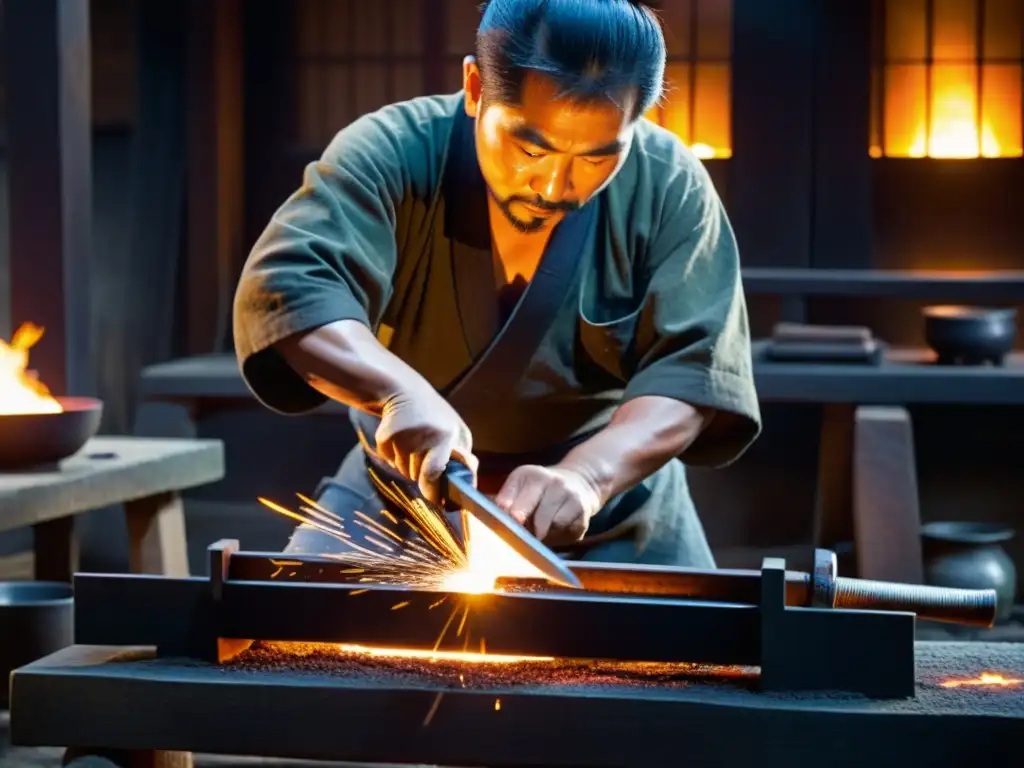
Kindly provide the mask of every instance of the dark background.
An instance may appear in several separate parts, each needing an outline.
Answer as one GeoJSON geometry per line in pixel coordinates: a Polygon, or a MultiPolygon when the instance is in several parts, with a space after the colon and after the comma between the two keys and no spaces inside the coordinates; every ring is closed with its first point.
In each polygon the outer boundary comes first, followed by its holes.
{"type": "MultiPolygon", "coordinates": [[[[92,0],[93,248],[89,285],[90,379],[79,386],[106,399],[105,432],[132,432],[139,379],[144,366],[188,355],[230,352],[230,302],[235,280],[249,247],[273,210],[298,184],[302,168],[346,122],[385,103],[416,95],[457,90],[460,58],[470,52],[477,17],[473,0],[92,0]]],[[[731,157],[706,161],[730,211],[745,266],[986,271],[1024,269],[1024,160],[1017,158],[950,160],[869,157],[871,77],[881,3],[864,0],[710,0],[729,23],[728,50],[702,53],[677,43],[674,61],[696,68],[703,60],[728,66],[731,77],[731,157]]],[[[343,420],[331,416],[287,419],[250,407],[202,413],[200,434],[227,440],[229,476],[222,484],[194,493],[189,506],[190,535],[200,546],[222,534],[240,538],[246,549],[283,544],[288,526],[253,504],[254,497],[308,492],[321,474],[332,472],[351,438],[343,420]]],[[[724,471],[694,473],[693,484],[713,546],[724,562],[756,562],[759,551],[809,542],[817,457],[818,405],[765,405],[765,435],[743,460],[724,471]]],[[[1018,409],[938,406],[913,409],[923,517],[1020,523],[1024,417],[1018,409]]],[[[868,323],[878,336],[895,345],[921,345],[920,303],[888,299],[818,299],[786,304],[789,314],[818,322],[868,323]]],[[[84,565],[121,569],[124,534],[119,516],[107,510],[86,521],[84,565]]],[[[30,316],[9,317],[8,238],[0,236],[0,329],[4,338],[30,316]]],[[[763,337],[783,315],[780,297],[750,296],[754,335],[763,337]]],[[[7,233],[6,130],[0,132],[0,233],[7,233]]],[[[664,0],[666,18],[690,18],[690,0],[664,0]]],[[[15,535],[0,538],[0,552],[18,552],[30,539],[15,535]]]]}

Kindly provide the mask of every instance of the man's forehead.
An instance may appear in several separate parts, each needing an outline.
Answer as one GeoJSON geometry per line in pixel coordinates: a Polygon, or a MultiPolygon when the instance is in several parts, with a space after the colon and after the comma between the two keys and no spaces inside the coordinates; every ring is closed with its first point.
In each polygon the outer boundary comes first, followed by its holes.
{"type": "Polygon", "coordinates": [[[532,119],[538,114],[559,113],[570,119],[587,119],[619,125],[630,121],[630,116],[634,114],[637,95],[636,89],[626,89],[620,92],[607,94],[597,93],[582,95],[568,93],[555,82],[553,78],[543,74],[530,72],[525,79],[520,92],[519,109],[527,119],[532,119]]]}
{"type": "Polygon", "coordinates": [[[618,103],[609,98],[601,97],[583,100],[557,94],[553,81],[546,77],[531,74],[524,83],[518,105],[496,105],[501,113],[501,123],[505,130],[523,140],[547,149],[569,149],[569,145],[601,150],[605,153],[621,150],[628,140],[632,123],[629,103],[618,103]]]}
{"type": "Polygon", "coordinates": [[[624,150],[628,144],[628,131],[617,130],[608,132],[580,130],[580,126],[570,133],[546,132],[542,126],[536,126],[521,117],[511,119],[506,129],[513,137],[547,151],[574,151],[592,156],[617,154],[624,150]]]}

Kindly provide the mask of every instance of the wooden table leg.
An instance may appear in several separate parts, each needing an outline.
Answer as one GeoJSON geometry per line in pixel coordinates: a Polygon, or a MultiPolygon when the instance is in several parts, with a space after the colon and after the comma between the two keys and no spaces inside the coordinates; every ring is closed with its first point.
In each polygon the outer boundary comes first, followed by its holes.
{"type": "Polygon", "coordinates": [[[856,409],[854,430],[853,491],[853,519],[856,536],[857,565],[859,578],[915,584],[923,584],[924,577],[915,453],[911,418],[907,410],[901,407],[873,407],[863,406],[856,409]]]}
{"type": "Polygon", "coordinates": [[[825,405],[822,421],[814,534],[815,546],[830,549],[852,541],[856,558],[841,557],[840,573],[861,578],[908,583],[923,583],[923,569],[920,538],[920,518],[912,428],[908,412],[902,407],[825,405]]]}
{"type": "Polygon", "coordinates": [[[174,577],[187,577],[189,573],[187,546],[182,500],[178,492],[170,492],[126,502],[125,509],[129,540],[129,563],[133,573],[157,574],[174,577]]]}
{"type": "Polygon", "coordinates": [[[33,526],[34,542],[34,578],[39,581],[71,582],[73,573],[78,569],[78,544],[74,526],[76,521],[72,515],[47,521],[33,526]]]}
{"type": "Polygon", "coordinates": [[[826,404],[823,409],[820,439],[816,505],[814,521],[814,542],[816,547],[834,549],[838,544],[854,540],[852,507],[853,467],[854,405],[850,404],[826,404]]]}

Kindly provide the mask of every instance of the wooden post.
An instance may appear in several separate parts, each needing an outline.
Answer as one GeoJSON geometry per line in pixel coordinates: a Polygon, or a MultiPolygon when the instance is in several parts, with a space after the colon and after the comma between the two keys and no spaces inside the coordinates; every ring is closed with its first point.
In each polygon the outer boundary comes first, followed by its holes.
{"type": "Polygon", "coordinates": [[[446,93],[446,73],[448,42],[448,17],[452,11],[443,0],[423,0],[422,30],[423,38],[424,84],[425,94],[446,93]]]}
{"type": "Polygon", "coordinates": [[[747,266],[810,267],[811,203],[813,196],[810,144],[812,136],[813,15],[814,0],[733,0],[732,97],[732,156],[728,163],[728,208],[747,266]],[[771,205],[765,205],[765,193],[770,188],[771,205]]]}
{"type": "Polygon", "coordinates": [[[167,492],[126,502],[125,510],[129,541],[129,563],[133,573],[157,574],[180,578],[189,576],[189,568],[183,504],[179,492],[167,492]]]}
{"type": "Polygon", "coordinates": [[[862,406],[856,409],[854,429],[852,506],[855,535],[859,578],[915,584],[924,583],[920,512],[912,422],[908,411],[901,407],[862,406]]]}
{"type": "Polygon", "coordinates": [[[854,406],[849,404],[826,404],[822,410],[814,534],[815,547],[834,550],[839,544],[853,541],[852,495],[854,406]]]}
{"type": "Polygon", "coordinates": [[[813,12],[818,22],[817,47],[814,68],[813,202],[814,206],[811,246],[811,266],[826,268],[869,268],[873,266],[874,225],[872,203],[872,161],[868,152],[868,128],[870,116],[872,17],[876,4],[865,0],[831,0],[815,4],[813,12]]]}
{"type": "Polygon", "coordinates": [[[31,365],[55,394],[89,394],[94,385],[90,369],[89,266],[92,242],[91,115],[89,0],[8,0],[4,5],[6,38],[8,94],[7,110],[10,218],[10,278],[12,329],[28,320],[46,327],[46,336],[32,352],[31,365]]]}
{"type": "Polygon", "coordinates": [[[190,0],[188,21],[187,102],[188,119],[187,236],[187,353],[202,354],[218,351],[226,339],[232,289],[244,256],[244,199],[243,166],[245,139],[243,121],[243,31],[241,0],[190,0]]]}

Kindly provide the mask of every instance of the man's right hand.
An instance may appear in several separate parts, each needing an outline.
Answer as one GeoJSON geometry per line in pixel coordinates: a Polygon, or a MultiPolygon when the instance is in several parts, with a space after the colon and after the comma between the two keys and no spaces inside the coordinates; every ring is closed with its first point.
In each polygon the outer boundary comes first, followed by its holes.
{"type": "Polygon", "coordinates": [[[381,412],[381,422],[375,434],[378,455],[391,464],[404,476],[418,484],[423,495],[432,502],[438,502],[438,482],[451,458],[457,458],[476,475],[478,463],[472,452],[472,437],[469,429],[451,405],[431,387],[415,385],[385,400],[381,412]]]}
{"type": "Polygon", "coordinates": [[[459,459],[476,474],[478,463],[472,452],[472,439],[469,429],[454,409],[421,375],[382,345],[368,327],[356,320],[342,320],[283,340],[275,346],[287,363],[315,389],[331,399],[381,416],[381,423],[375,435],[379,457],[394,465],[398,472],[417,483],[427,498],[436,502],[438,480],[452,457],[459,459]]]}

